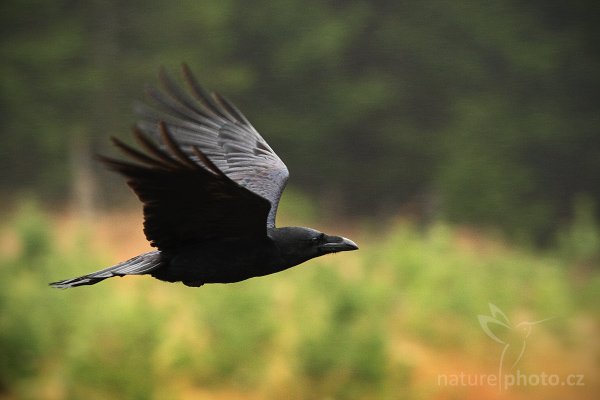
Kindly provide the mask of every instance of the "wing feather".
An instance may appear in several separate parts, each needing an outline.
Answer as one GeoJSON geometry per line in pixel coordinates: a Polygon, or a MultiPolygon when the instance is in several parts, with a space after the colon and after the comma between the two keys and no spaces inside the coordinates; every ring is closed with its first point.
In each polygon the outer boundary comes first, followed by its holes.
{"type": "Polygon", "coordinates": [[[224,173],[195,146],[192,151],[193,156],[183,150],[166,125],[162,124],[160,128],[162,133],[160,142],[156,144],[139,130],[134,130],[135,135],[147,152],[143,152],[124,143],[117,139],[113,139],[118,148],[133,161],[120,160],[103,156],[99,157],[107,166],[125,176],[128,184],[135,192],[144,205],[144,232],[151,244],[163,251],[173,250],[211,240],[229,240],[237,238],[253,238],[266,237],[266,220],[270,207],[270,202],[232,180],[224,173]]]}
{"type": "MultiPolygon", "coordinates": [[[[238,184],[267,200],[271,207],[266,223],[267,227],[274,227],[277,207],[289,176],[287,167],[236,106],[218,93],[210,93],[198,83],[188,66],[184,64],[181,69],[189,90],[182,89],[163,68],[159,74],[163,90],[148,88],[148,93],[155,103],[157,109],[142,105],[136,106],[136,110],[141,119],[137,125],[140,131],[155,139],[162,150],[168,149],[177,159],[181,160],[182,155],[172,151],[174,142],[190,161],[206,165],[209,160],[216,168],[238,184]],[[164,131],[168,131],[167,137],[163,139],[164,131]]],[[[150,152],[156,155],[156,150],[143,143],[150,152]]],[[[167,164],[171,163],[159,155],[158,159],[167,164]]]]}

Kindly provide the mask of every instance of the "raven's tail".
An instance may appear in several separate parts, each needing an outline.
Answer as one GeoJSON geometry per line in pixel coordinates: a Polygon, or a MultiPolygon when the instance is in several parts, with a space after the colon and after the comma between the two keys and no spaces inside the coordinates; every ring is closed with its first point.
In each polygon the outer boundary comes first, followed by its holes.
{"type": "Polygon", "coordinates": [[[93,285],[105,279],[116,276],[133,275],[143,275],[161,266],[163,262],[161,258],[160,251],[154,251],[145,253],[113,266],[82,276],[74,278],[51,283],[50,286],[62,289],[84,285],[93,285]]]}

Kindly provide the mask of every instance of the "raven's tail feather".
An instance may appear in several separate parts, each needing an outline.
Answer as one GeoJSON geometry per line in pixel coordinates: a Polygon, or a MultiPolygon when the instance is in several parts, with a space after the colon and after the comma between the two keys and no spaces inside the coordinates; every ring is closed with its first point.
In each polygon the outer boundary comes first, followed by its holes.
{"type": "Polygon", "coordinates": [[[62,289],[84,285],[92,285],[110,277],[129,275],[142,275],[154,270],[162,265],[162,261],[160,251],[154,251],[145,253],[113,266],[82,276],[70,279],[50,283],[50,286],[62,289]]]}

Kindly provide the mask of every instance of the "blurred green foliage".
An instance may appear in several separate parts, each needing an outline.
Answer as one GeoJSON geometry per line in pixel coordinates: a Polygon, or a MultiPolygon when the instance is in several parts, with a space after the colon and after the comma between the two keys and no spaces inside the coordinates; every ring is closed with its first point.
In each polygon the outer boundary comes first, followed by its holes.
{"type": "MultiPolygon", "coordinates": [[[[600,203],[599,54],[596,47],[598,2],[518,1],[480,2],[432,0],[422,1],[319,1],[289,0],[277,2],[261,0],[145,1],[7,1],[0,6],[0,100],[3,125],[0,137],[0,189],[5,195],[33,190],[46,200],[61,203],[71,195],[72,169],[80,168],[78,157],[105,150],[108,135],[125,136],[134,119],[129,107],[133,99],[139,99],[144,83],[153,82],[159,64],[175,69],[181,61],[188,61],[203,82],[234,100],[290,166],[293,185],[319,199],[326,214],[390,215],[405,211],[427,218],[441,216],[450,221],[496,228],[517,239],[549,242],[558,227],[572,219],[572,203],[580,194],[600,203]]],[[[106,193],[99,201],[105,204],[115,195],[104,174],[100,176],[106,193]]]]}
{"type": "Polygon", "coordinates": [[[559,248],[566,260],[583,265],[591,266],[597,263],[600,259],[600,226],[595,222],[597,219],[595,205],[590,197],[580,196],[575,199],[574,206],[574,218],[571,226],[566,229],[559,234],[559,248]]]}
{"type": "MultiPolygon", "coordinates": [[[[600,284],[596,269],[583,282],[568,268],[579,260],[507,247],[477,236],[465,241],[461,232],[439,223],[424,231],[407,224],[398,224],[387,234],[364,231],[353,236],[362,245],[359,252],[322,258],[283,273],[229,285],[206,285],[197,290],[144,277],[117,278],[94,286],[61,291],[49,288],[47,282],[88,272],[108,264],[106,257],[92,251],[86,239],[71,240],[67,248],[59,248],[53,239],[53,224],[32,205],[26,205],[13,221],[4,224],[1,232],[16,234],[18,250],[0,256],[0,398],[19,399],[167,399],[200,398],[193,391],[206,395],[225,389],[226,398],[244,398],[241,393],[259,398],[334,399],[429,398],[446,389],[418,380],[416,372],[423,362],[438,363],[443,354],[460,354],[461,360],[485,359],[496,369],[496,345],[481,331],[476,315],[487,314],[490,301],[512,316],[525,311],[533,319],[555,317],[535,330],[538,338],[550,335],[553,348],[545,348],[545,354],[588,353],[596,337],[593,331],[580,330],[584,321],[596,322],[600,284]],[[25,252],[34,243],[45,243],[30,254],[25,252]],[[430,354],[430,361],[423,361],[423,354],[430,354]],[[564,341],[569,350],[559,350],[564,341]]],[[[575,372],[585,373],[583,361],[575,372]]],[[[541,368],[539,361],[532,360],[533,368],[541,368]]],[[[594,377],[588,374],[589,383],[593,389],[594,377]]]]}

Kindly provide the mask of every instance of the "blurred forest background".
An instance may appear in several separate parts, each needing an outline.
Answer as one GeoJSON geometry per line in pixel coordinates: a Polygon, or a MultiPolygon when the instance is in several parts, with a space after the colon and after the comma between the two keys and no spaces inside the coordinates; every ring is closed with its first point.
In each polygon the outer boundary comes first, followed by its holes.
{"type": "Polygon", "coordinates": [[[74,1],[4,0],[0,6],[0,206],[0,311],[0,398],[138,399],[197,398],[501,398],[496,388],[442,388],[435,386],[435,374],[452,371],[496,371],[499,347],[482,333],[475,315],[489,313],[488,302],[525,319],[561,318],[540,326],[537,347],[532,345],[529,373],[546,368],[586,375],[586,388],[524,388],[509,393],[517,398],[593,398],[598,388],[598,308],[600,248],[600,53],[598,49],[600,3],[593,1],[336,1],[292,0],[74,1]],[[185,60],[203,83],[234,101],[287,164],[292,176],[282,207],[282,222],[348,229],[361,245],[361,253],[324,259],[286,275],[196,291],[142,279],[104,283],[90,290],[48,291],[46,282],[94,270],[144,250],[139,207],[122,181],[93,161],[93,153],[111,153],[108,136],[127,138],[135,119],[132,102],[144,99],[144,85],[155,84],[159,65],[176,73],[185,60]]]}
{"type": "MultiPolygon", "coordinates": [[[[89,1],[3,1],[0,91],[3,123],[0,150],[1,189],[5,201],[32,190],[48,203],[63,204],[77,190],[76,177],[94,177],[100,186],[109,175],[99,175],[99,166],[86,161],[94,151],[106,151],[109,134],[126,138],[135,119],[130,107],[135,99],[142,99],[143,85],[156,82],[158,65],[177,70],[182,61],[188,62],[207,86],[233,99],[285,160],[293,174],[291,184],[320,201],[329,211],[342,215],[391,215],[406,211],[426,218],[443,216],[450,221],[498,228],[510,235],[543,242],[551,239],[555,229],[572,218],[576,197],[585,195],[596,205],[600,199],[600,112],[600,57],[597,47],[599,6],[594,2],[529,1],[525,3],[505,1],[474,5],[469,2],[435,1],[219,1],[89,1]]],[[[109,205],[113,195],[97,189],[99,207],[109,205]]]]}

